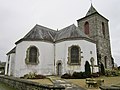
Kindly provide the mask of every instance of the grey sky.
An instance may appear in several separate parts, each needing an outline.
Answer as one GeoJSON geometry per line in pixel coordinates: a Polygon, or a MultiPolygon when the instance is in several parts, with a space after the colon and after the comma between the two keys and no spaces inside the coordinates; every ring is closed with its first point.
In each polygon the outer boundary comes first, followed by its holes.
{"type": "MultiPolygon", "coordinates": [[[[90,7],[90,0],[0,0],[0,60],[5,61],[6,59],[6,53],[12,49],[15,45],[14,43],[21,38],[34,27],[35,24],[37,24],[45,26],[56,30],[59,29],[63,28],[73,23],[77,25],[77,24],[76,20],[81,18],[84,17],[90,7]]],[[[120,65],[120,47],[119,49],[120,43],[120,21],[119,23],[120,17],[120,0],[93,0],[93,5],[99,13],[106,17],[108,19],[109,19],[111,43],[112,53],[116,63],[119,65],[120,65]]]]}

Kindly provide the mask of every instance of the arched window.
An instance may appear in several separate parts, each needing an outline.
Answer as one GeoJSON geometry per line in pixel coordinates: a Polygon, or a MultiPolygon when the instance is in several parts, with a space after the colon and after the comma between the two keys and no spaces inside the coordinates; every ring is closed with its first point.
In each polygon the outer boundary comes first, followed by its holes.
{"type": "Polygon", "coordinates": [[[34,46],[30,46],[27,50],[26,55],[26,59],[25,60],[26,64],[38,64],[39,62],[38,58],[39,56],[38,48],[34,46]]]}
{"type": "Polygon", "coordinates": [[[69,48],[69,55],[68,64],[80,64],[80,51],[81,53],[80,48],[79,46],[72,46],[70,47],[69,48]]]}
{"type": "Polygon", "coordinates": [[[87,22],[85,22],[84,27],[84,32],[87,36],[89,33],[89,23],[87,22]]]}
{"type": "Polygon", "coordinates": [[[102,23],[102,31],[104,38],[105,36],[105,26],[103,21],[102,23]]]}
{"type": "Polygon", "coordinates": [[[79,61],[79,48],[77,46],[73,46],[71,49],[71,63],[78,63],[79,61]]]}
{"type": "Polygon", "coordinates": [[[36,63],[37,59],[37,48],[35,47],[31,47],[29,51],[29,62],[32,63],[36,63]]]}

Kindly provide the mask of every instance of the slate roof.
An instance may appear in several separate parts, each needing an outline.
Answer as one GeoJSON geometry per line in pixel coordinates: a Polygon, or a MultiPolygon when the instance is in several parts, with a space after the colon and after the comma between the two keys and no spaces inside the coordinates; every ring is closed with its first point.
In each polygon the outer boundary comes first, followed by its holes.
{"type": "Polygon", "coordinates": [[[17,52],[16,51],[16,47],[15,47],[10,51],[5,55],[7,55],[13,53],[17,52]]]}
{"type": "Polygon", "coordinates": [[[94,8],[92,4],[91,5],[91,6],[88,11],[86,15],[87,16],[88,16],[94,13],[98,13],[96,9],[94,8]]]}
{"type": "Polygon", "coordinates": [[[80,31],[78,27],[77,27],[73,24],[65,28],[58,31],[53,30],[46,27],[40,25],[36,25],[32,30],[25,35],[22,39],[18,40],[15,44],[17,44],[21,42],[22,41],[45,41],[54,42],[65,39],[81,38],[85,37],[83,38],[88,38],[88,39],[90,38],[86,35],[81,31],[80,31]]]}
{"type": "Polygon", "coordinates": [[[24,36],[24,39],[31,39],[29,40],[33,39],[36,40],[34,39],[46,40],[53,41],[55,36],[55,32],[57,31],[50,29],[49,28],[38,25],[36,25],[29,33],[24,36]]]}
{"type": "Polygon", "coordinates": [[[61,30],[56,33],[55,41],[66,39],[79,38],[80,38],[84,37],[89,38],[88,36],[84,34],[81,30],[80,31],[78,27],[77,27],[73,24],[61,30]]]}
{"type": "Polygon", "coordinates": [[[31,30],[29,31],[31,32],[29,32],[21,39],[14,44],[16,44],[22,41],[34,41],[37,40],[35,41],[43,40],[53,42],[54,40],[55,34],[56,36],[56,31],[52,29],[50,29],[46,27],[39,25],[35,25],[35,27],[31,30]]]}
{"type": "Polygon", "coordinates": [[[87,13],[86,12],[86,16],[77,20],[79,22],[81,20],[86,19],[86,17],[88,17],[92,15],[96,14],[100,16],[108,21],[110,21],[108,19],[103,16],[94,8],[92,4],[91,5],[87,13]]]}

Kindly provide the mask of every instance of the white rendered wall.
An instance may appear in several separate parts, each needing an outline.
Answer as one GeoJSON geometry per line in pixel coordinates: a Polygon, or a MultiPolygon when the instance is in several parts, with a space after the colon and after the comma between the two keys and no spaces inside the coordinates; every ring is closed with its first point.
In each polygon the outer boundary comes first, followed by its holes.
{"type": "MultiPolygon", "coordinates": [[[[85,40],[69,40],[71,41],[66,41],[60,42],[55,44],[56,55],[55,56],[56,63],[57,65],[57,61],[60,60],[62,61],[62,74],[67,73],[73,73],[75,71],[79,72],[81,71],[85,71],[85,66],[84,66],[86,61],[89,61],[90,64],[90,60],[92,56],[95,60],[94,63],[96,66],[97,64],[97,57],[96,48],[96,44],[85,40]],[[83,58],[81,58],[81,65],[75,65],[77,66],[73,65],[69,65],[67,64],[68,58],[68,48],[72,46],[73,45],[77,45],[82,49],[80,50],[84,53],[81,53],[81,56],[83,56],[83,58]],[[90,54],[90,51],[92,51],[92,54],[90,54]]],[[[98,73],[98,70],[94,69],[96,73],[97,71],[98,73]]]]}
{"type": "Polygon", "coordinates": [[[7,71],[8,63],[8,55],[7,55],[5,68],[5,75],[7,75],[7,71]]]}
{"type": "Polygon", "coordinates": [[[14,68],[15,62],[14,64],[15,58],[15,53],[10,53],[12,54],[7,55],[7,57],[5,69],[5,75],[7,75],[7,71],[8,63],[9,63],[9,67],[8,74],[10,76],[12,76],[14,72],[14,68]],[[10,56],[9,62],[8,61],[8,57],[10,56]]]}
{"type": "Polygon", "coordinates": [[[22,42],[18,44],[17,43],[16,50],[16,54],[15,67],[15,71],[14,76],[19,77],[29,73],[30,72],[35,72],[39,74],[42,74],[49,75],[53,74],[54,67],[53,69],[54,63],[54,46],[53,44],[48,42],[32,41],[24,41],[22,42]],[[28,65],[25,63],[26,53],[27,49],[31,46],[36,46],[38,48],[39,52],[39,64],[37,65],[28,65]]]}

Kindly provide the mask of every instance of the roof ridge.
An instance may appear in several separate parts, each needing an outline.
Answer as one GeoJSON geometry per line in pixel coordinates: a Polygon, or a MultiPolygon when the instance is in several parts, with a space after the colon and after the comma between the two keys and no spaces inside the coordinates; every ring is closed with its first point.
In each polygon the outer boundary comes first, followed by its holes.
{"type": "Polygon", "coordinates": [[[38,27],[42,27],[48,29],[52,31],[55,31],[56,33],[56,30],[50,28],[40,25],[36,24],[36,28],[38,25],[38,27]]]}
{"type": "Polygon", "coordinates": [[[27,35],[28,35],[33,31],[37,24],[25,35],[23,38],[27,37],[27,35]]]}
{"type": "Polygon", "coordinates": [[[92,4],[91,5],[86,15],[87,16],[88,16],[92,14],[97,12],[98,13],[97,11],[92,4]]]}
{"type": "Polygon", "coordinates": [[[70,24],[72,25],[66,26],[66,27],[59,30],[57,32],[61,31],[74,25],[75,27],[75,24],[70,24]]]}
{"type": "Polygon", "coordinates": [[[13,53],[17,52],[14,50],[16,50],[16,46],[10,50],[6,55],[13,53]]]}

